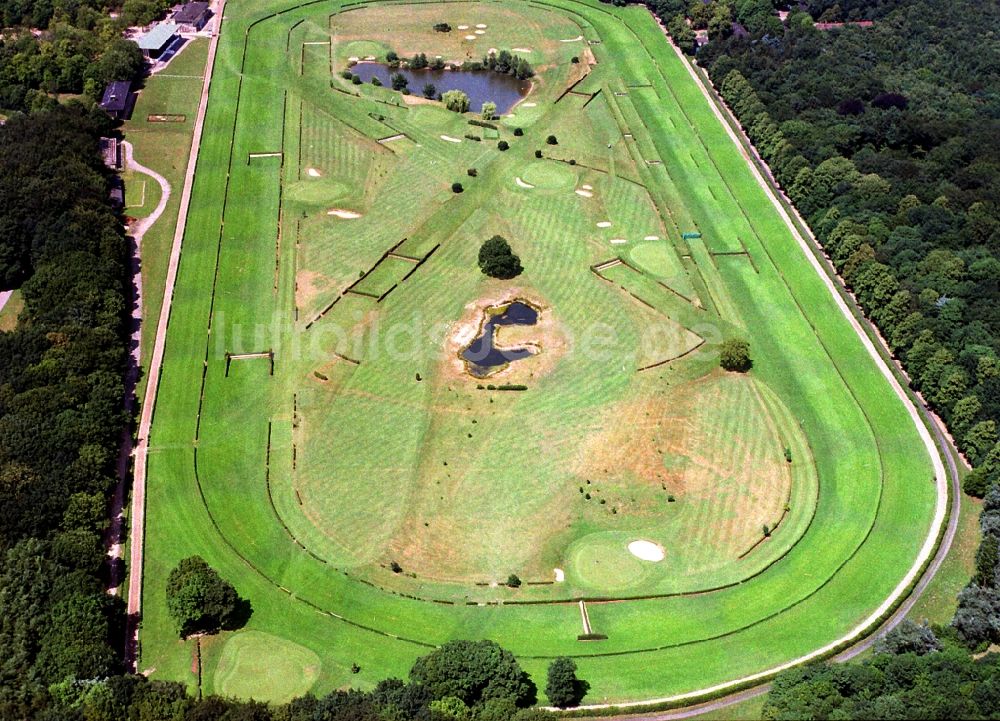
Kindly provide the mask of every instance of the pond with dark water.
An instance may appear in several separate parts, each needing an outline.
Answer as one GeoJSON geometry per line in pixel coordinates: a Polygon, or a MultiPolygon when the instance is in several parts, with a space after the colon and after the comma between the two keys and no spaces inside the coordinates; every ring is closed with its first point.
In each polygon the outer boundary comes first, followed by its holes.
{"type": "Polygon", "coordinates": [[[496,328],[500,326],[521,325],[533,325],[537,323],[538,312],[534,307],[520,301],[514,301],[505,307],[501,306],[498,312],[487,311],[487,319],[483,325],[481,334],[461,353],[461,357],[467,362],[470,374],[480,378],[485,377],[498,368],[511,362],[535,355],[535,351],[530,348],[498,348],[494,345],[496,328]]]}
{"type": "Polygon", "coordinates": [[[531,80],[519,80],[513,76],[490,71],[444,70],[432,70],[428,69],[412,70],[403,68],[393,69],[384,64],[372,62],[362,62],[354,65],[350,70],[368,84],[373,77],[378,77],[383,86],[391,88],[391,75],[398,72],[407,78],[410,93],[415,96],[422,96],[425,85],[433,84],[438,95],[450,90],[461,90],[470,97],[470,111],[481,112],[483,102],[495,102],[498,114],[507,114],[513,106],[527,95],[531,87],[531,80]]]}

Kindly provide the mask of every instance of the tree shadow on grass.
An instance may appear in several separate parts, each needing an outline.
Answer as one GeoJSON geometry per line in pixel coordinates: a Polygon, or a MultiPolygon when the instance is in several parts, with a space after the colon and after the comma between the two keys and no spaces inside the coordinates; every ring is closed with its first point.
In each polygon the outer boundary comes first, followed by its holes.
{"type": "Polygon", "coordinates": [[[235,604],[232,612],[226,622],[222,625],[222,629],[227,631],[238,630],[246,626],[250,619],[253,613],[252,605],[248,599],[238,598],[235,604]]]}

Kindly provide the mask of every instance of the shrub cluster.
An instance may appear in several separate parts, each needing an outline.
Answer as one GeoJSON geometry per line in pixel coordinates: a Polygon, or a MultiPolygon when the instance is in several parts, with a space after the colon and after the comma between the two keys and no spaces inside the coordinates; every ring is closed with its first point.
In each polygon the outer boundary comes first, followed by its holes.
{"type": "Polygon", "coordinates": [[[720,364],[723,369],[732,372],[748,372],[752,366],[749,343],[742,339],[733,338],[725,340],[721,345],[720,350],[720,364]]]}
{"type": "Polygon", "coordinates": [[[510,75],[522,80],[534,76],[534,71],[529,62],[525,59],[506,50],[501,50],[496,54],[489,54],[484,57],[481,63],[481,68],[495,72],[510,75]]]}

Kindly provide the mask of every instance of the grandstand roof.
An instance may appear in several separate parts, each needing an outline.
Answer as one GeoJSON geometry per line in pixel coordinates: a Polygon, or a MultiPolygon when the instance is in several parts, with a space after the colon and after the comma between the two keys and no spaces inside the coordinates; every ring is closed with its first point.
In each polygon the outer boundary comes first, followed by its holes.
{"type": "Polygon", "coordinates": [[[177,25],[173,23],[160,23],[136,41],[140,49],[146,51],[157,51],[162,49],[170,42],[177,32],[177,25]]]}

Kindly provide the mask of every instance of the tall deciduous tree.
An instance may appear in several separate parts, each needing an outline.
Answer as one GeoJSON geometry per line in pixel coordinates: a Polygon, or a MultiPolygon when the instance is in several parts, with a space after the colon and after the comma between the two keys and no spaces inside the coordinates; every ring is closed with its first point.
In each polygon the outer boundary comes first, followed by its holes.
{"type": "Polygon", "coordinates": [[[488,276],[501,279],[510,279],[515,277],[523,271],[519,257],[512,250],[506,239],[499,235],[495,235],[481,245],[478,261],[481,271],[488,276]]]}
{"type": "Polygon", "coordinates": [[[1000,550],[997,537],[991,534],[987,534],[978,548],[975,561],[975,570],[971,582],[983,588],[997,588],[997,571],[1000,564],[1000,550]]]}
{"type": "Polygon", "coordinates": [[[577,668],[576,664],[571,658],[561,657],[554,660],[548,667],[545,693],[552,705],[563,708],[579,705],[586,692],[587,684],[577,678],[576,673],[577,668]]]}
{"type": "Polygon", "coordinates": [[[195,633],[213,633],[223,629],[233,629],[240,619],[242,603],[234,587],[224,579],[199,556],[192,556],[182,560],[169,574],[166,589],[168,609],[182,638],[195,633]]]}
{"type": "Polygon", "coordinates": [[[470,102],[469,96],[464,92],[460,90],[448,90],[442,94],[442,99],[447,109],[459,113],[464,113],[469,110],[470,102]]]}
{"type": "Polygon", "coordinates": [[[425,686],[435,700],[454,696],[468,706],[472,706],[496,699],[509,699],[518,707],[528,706],[535,702],[536,691],[534,685],[511,653],[503,649],[493,641],[482,640],[478,641],[451,641],[427,655],[417,659],[410,672],[411,682],[425,686]]]}
{"type": "Polygon", "coordinates": [[[683,15],[678,15],[670,19],[667,28],[672,39],[681,50],[686,53],[693,54],[695,50],[695,32],[687,23],[683,15]]]}

